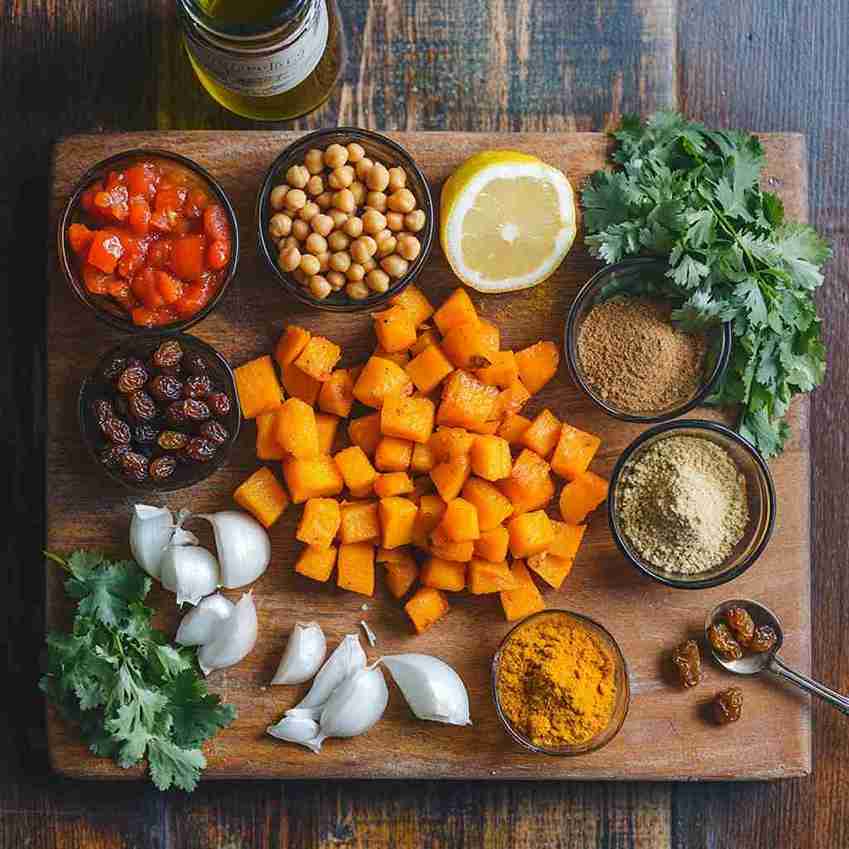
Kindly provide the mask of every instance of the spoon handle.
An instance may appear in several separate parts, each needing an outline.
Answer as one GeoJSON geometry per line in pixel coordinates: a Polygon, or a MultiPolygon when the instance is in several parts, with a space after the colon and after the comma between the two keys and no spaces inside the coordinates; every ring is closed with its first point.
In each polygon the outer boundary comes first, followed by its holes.
{"type": "Polygon", "coordinates": [[[849,716],[849,698],[836,692],[806,676],[791,669],[782,662],[777,656],[773,656],[768,668],[773,673],[793,683],[802,689],[822,699],[845,714],[849,716]]]}

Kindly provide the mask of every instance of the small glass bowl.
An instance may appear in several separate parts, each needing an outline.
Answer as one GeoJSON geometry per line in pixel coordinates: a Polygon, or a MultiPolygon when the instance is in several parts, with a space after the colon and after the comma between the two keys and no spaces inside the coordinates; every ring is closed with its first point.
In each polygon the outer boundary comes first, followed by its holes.
{"type": "Polygon", "coordinates": [[[548,609],[532,614],[513,627],[502,640],[492,660],[491,684],[497,715],[508,734],[518,743],[532,752],[556,756],[576,756],[596,751],[607,745],[618,733],[623,725],[630,706],[630,689],[627,665],[623,654],[617,642],[605,628],[591,618],[575,612],[561,609],[548,609]],[[511,724],[500,704],[497,683],[503,651],[515,633],[534,622],[547,617],[563,617],[573,619],[594,635],[610,650],[615,662],[616,701],[607,726],[593,738],[581,744],[548,747],[535,744],[511,724]]]}
{"type": "Polygon", "coordinates": [[[578,351],[578,339],[582,323],[593,307],[616,295],[629,293],[648,276],[656,275],[662,278],[668,266],[664,261],[646,257],[636,257],[601,268],[579,291],[570,309],[565,328],[564,345],[566,359],[575,382],[599,408],[612,417],[629,422],[647,424],[669,421],[682,415],[700,404],[712,391],[727,366],[732,346],[732,331],[730,323],[726,322],[708,332],[704,380],[693,395],[675,407],[643,413],[637,413],[616,407],[597,394],[582,368],[578,351]]]}
{"type": "Polygon", "coordinates": [[[608,519],[614,540],[626,559],[639,570],[657,582],[679,589],[703,589],[721,585],[738,577],[751,567],[765,549],[773,532],[777,507],[774,483],[767,464],[751,443],[728,427],[715,422],[703,420],[684,420],[661,424],[647,430],[638,437],[625,449],[615,466],[610,480],[608,519]],[[632,464],[652,445],[658,441],[673,436],[690,436],[708,439],[725,449],[735,462],[746,480],[747,499],[750,518],[742,539],[723,562],[715,568],[689,576],[683,574],[664,571],[641,557],[630,544],[620,524],[617,506],[619,494],[632,464]]]}
{"type": "Polygon", "coordinates": [[[57,246],[59,263],[75,296],[100,319],[119,330],[139,336],[183,332],[203,319],[215,309],[235,276],[239,255],[239,234],[237,218],[228,197],[219,183],[203,168],[191,159],[170,151],[154,148],[136,148],[116,154],[99,162],[83,174],[70,196],[60,217],[57,232],[57,246]],[[167,159],[195,173],[206,185],[226,211],[232,235],[232,247],[231,256],[220,288],[204,307],[188,319],[167,324],[150,327],[136,325],[123,309],[108,296],[91,294],[86,289],[76,269],[67,234],[68,227],[76,220],[81,195],[94,181],[106,176],[109,171],[119,170],[146,159],[167,159]]]}
{"type": "Polygon", "coordinates": [[[386,303],[410,284],[420,273],[431,250],[436,226],[434,205],[427,180],[410,155],[399,144],[378,133],[356,128],[341,127],[313,132],[304,136],[284,150],[269,167],[258,196],[256,215],[259,248],[273,274],[283,289],[304,304],[323,310],[344,313],[369,311],[386,303]],[[360,301],[349,298],[343,289],[322,300],[317,299],[289,273],[282,271],[277,264],[277,247],[268,235],[268,226],[271,215],[269,197],[273,188],[283,182],[288,168],[295,164],[303,164],[305,153],[312,148],[324,149],[335,142],[344,145],[353,142],[359,143],[365,150],[368,157],[389,167],[400,166],[407,172],[407,187],[416,197],[417,207],[425,212],[426,222],[424,229],[416,234],[421,244],[421,251],[404,276],[392,282],[387,292],[370,296],[360,301]]]}
{"type": "Polygon", "coordinates": [[[191,335],[170,333],[162,333],[156,336],[146,336],[125,341],[112,348],[101,356],[94,369],[83,381],[78,395],[78,415],[81,435],[94,462],[109,478],[126,488],[139,493],[167,493],[190,487],[209,477],[225,463],[238,437],[241,424],[241,411],[233,371],[223,356],[210,345],[191,335]],[[136,357],[145,361],[165,339],[177,339],[185,354],[194,353],[202,355],[208,364],[211,381],[231,398],[231,410],[221,423],[229,430],[229,440],[219,447],[211,460],[205,463],[178,464],[172,476],[161,483],[152,481],[136,482],[126,479],[119,470],[106,467],[99,459],[99,452],[107,444],[92,413],[92,403],[98,399],[113,394],[114,390],[102,374],[105,366],[112,357],[136,357]]]}

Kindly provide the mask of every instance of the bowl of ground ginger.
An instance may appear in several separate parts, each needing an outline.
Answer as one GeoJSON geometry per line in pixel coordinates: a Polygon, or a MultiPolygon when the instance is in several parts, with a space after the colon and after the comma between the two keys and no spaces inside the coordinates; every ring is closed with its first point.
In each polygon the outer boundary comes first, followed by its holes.
{"type": "Polygon", "coordinates": [[[616,641],[601,625],[586,616],[565,610],[545,610],[527,617],[506,635],[494,657],[492,667],[492,686],[497,713],[508,734],[517,742],[531,751],[552,755],[579,755],[595,751],[608,744],[622,727],[629,708],[630,694],[626,662],[616,641]]]}
{"type": "Polygon", "coordinates": [[[730,323],[720,323],[707,328],[688,325],[685,311],[680,309],[684,300],[670,289],[664,262],[649,258],[633,258],[603,268],[582,287],[571,306],[564,335],[565,356],[574,380],[597,406],[613,417],[637,423],[657,423],[679,417],[702,402],[716,385],[728,363],[732,340],[730,323]]]}

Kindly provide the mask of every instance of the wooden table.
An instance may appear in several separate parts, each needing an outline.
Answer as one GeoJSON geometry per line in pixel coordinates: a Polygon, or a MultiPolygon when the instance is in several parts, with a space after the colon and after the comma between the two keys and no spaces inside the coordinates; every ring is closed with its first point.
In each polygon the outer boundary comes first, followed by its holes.
{"type": "MultiPolygon", "coordinates": [[[[0,4],[0,86],[7,112],[0,137],[0,280],[5,297],[1,354],[5,503],[10,504],[0,638],[6,646],[6,694],[0,712],[0,847],[318,847],[676,847],[837,847],[849,844],[849,727],[839,714],[815,705],[815,772],[809,779],[748,785],[296,782],[206,783],[191,796],[158,794],[150,785],[74,782],[50,776],[45,765],[42,703],[35,686],[42,637],[43,445],[43,368],[44,350],[42,270],[48,148],[57,135],[86,130],[246,127],[247,123],[221,111],[198,89],[181,53],[170,0],[57,5],[37,0],[0,4]]],[[[321,111],[292,125],[298,130],[340,122],[392,129],[605,129],[623,113],[673,105],[706,122],[765,131],[802,130],[810,140],[812,221],[833,241],[835,256],[821,300],[831,361],[828,380],[813,398],[814,668],[820,679],[849,690],[849,658],[837,648],[849,623],[845,553],[849,547],[845,489],[849,466],[844,430],[849,414],[849,324],[843,280],[849,267],[849,183],[841,145],[849,140],[844,107],[849,91],[846,30],[831,4],[769,0],[662,0],[570,2],[564,18],[562,0],[405,0],[346,0],[351,55],[344,84],[321,111]]]]}

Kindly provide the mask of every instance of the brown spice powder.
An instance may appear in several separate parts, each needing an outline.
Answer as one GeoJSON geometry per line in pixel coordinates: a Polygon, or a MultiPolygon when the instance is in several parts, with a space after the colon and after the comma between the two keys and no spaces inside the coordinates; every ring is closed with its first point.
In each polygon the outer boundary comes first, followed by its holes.
{"type": "Polygon", "coordinates": [[[684,402],[696,392],[703,379],[706,349],[705,334],[689,334],[674,327],[671,322],[672,305],[667,301],[642,298],[617,297],[593,306],[580,327],[577,347],[581,366],[595,393],[614,406],[632,413],[649,413],[668,409],[684,402]]]}

